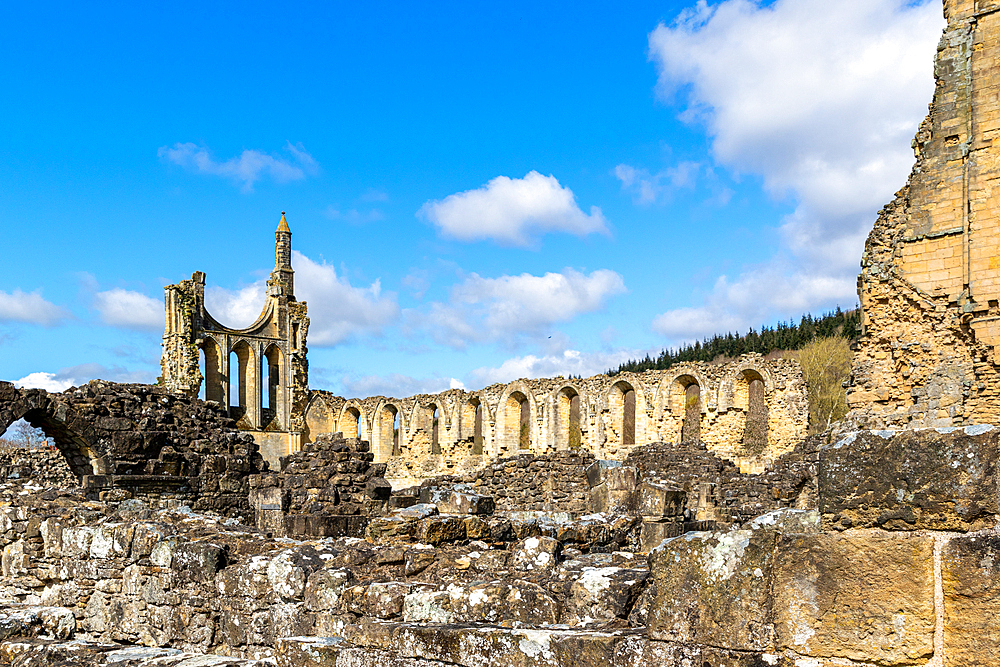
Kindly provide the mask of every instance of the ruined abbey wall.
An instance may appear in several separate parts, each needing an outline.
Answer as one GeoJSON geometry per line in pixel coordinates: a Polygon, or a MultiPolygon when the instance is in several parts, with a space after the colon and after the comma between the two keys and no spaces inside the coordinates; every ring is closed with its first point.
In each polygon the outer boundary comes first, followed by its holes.
{"type": "Polygon", "coordinates": [[[438,474],[467,472],[484,466],[491,459],[527,452],[545,454],[576,449],[590,450],[597,459],[623,460],[637,444],[702,440],[710,449],[747,470],[759,470],[804,438],[808,427],[807,393],[800,366],[792,360],[767,360],[758,355],[747,355],[735,361],[721,364],[698,363],[682,364],[665,371],[652,371],[568,380],[560,377],[517,381],[504,385],[499,383],[474,392],[454,389],[436,395],[424,394],[401,399],[382,397],[346,399],[321,391],[313,391],[305,415],[306,441],[319,433],[340,432],[346,437],[362,437],[371,442],[376,461],[388,463],[386,477],[398,488],[438,474]]]}
{"type": "Polygon", "coordinates": [[[849,396],[854,416],[873,426],[940,426],[995,422],[1000,406],[1000,377],[997,373],[1000,339],[1000,191],[995,190],[1000,171],[1000,107],[1000,63],[995,55],[1000,44],[1000,4],[992,0],[946,0],[944,6],[948,24],[940,42],[934,69],[936,88],[930,111],[912,142],[917,160],[908,182],[881,212],[866,245],[858,287],[863,317],[849,396]]]}
{"type": "Polygon", "coordinates": [[[218,405],[237,422],[239,428],[252,434],[266,458],[276,464],[278,457],[299,449],[303,413],[308,396],[307,338],[309,322],[306,303],[296,300],[294,293],[294,274],[291,264],[291,233],[283,213],[275,235],[275,267],[267,282],[267,298],[261,313],[250,327],[236,329],[218,322],[206,309],[204,296],[206,275],[196,271],[190,279],[165,287],[166,324],[163,336],[160,385],[175,393],[195,397],[203,387],[205,399],[218,405]]]}

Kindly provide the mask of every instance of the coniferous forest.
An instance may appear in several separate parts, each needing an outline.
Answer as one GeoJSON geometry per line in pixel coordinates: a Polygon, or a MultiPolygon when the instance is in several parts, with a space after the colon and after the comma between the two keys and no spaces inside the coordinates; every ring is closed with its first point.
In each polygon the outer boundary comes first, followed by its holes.
{"type": "Polygon", "coordinates": [[[816,339],[834,336],[842,336],[849,339],[854,337],[860,321],[860,312],[859,308],[843,311],[839,307],[834,311],[814,318],[811,314],[804,315],[798,324],[780,322],[773,327],[762,326],[758,332],[752,328],[745,334],[728,333],[685,345],[678,349],[665,349],[655,358],[648,355],[642,360],[630,360],[607,372],[611,376],[624,372],[641,372],[649,370],[665,370],[678,363],[699,361],[706,362],[720,357],[735,358],[746,353],[758,353],[765,355],[773,351],[796,350],[816,339]]]}

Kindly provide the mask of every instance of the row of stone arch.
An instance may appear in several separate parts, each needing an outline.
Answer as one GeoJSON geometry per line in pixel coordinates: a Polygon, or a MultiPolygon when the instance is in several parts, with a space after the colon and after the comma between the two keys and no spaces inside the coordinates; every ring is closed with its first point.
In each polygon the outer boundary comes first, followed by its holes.
{"type": "Polygon", "coordinates": [[[306,412],[306,426],[313,434],[338,430],[348,437],[361,437],[371,442],[378,461],[399,457],[414,459],[437,456],[504,456],[526,450],[538,453],[584,447],[608,459],[626,455],[631,446],[659,440],[688,442],[723,437],[713,431],[723,427],[719,415],[732,414],[725,427],[727,437],[749,453],[761,452],[768,445],[770,413],[769,402],[773,400],[774,386],[767,369],[745,364],[713,383],[695,367],[682,368],[657,378],[633,375],[610,378],[601,376],[579,380],[520,380],[505,386],[494,385],[476,393],[453,390],[439,394],[396,399],[382,397],[346,400],[323,392],[314,392],[306,412]],[[659,380],[653,388],[648,386],[650,379],[659,380]]]}
{"type": "Polygon", "coordinates": [[[284,353],[277,342],[243,337],[224,337],[221,342],[206,334],[200,345],[200,368],[204,381],[202,398],[220,403],[243,428],[262,430],[282,430],[287,427],[289,400],[287,382],[283,381],[287,371],[284,353]]]}

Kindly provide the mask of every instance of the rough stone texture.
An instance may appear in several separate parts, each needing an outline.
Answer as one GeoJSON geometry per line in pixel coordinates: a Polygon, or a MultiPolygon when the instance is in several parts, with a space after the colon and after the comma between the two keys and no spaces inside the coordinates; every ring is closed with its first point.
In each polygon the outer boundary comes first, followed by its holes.
{"type": "Polygon", "coordinates": [[[944,601],[944,641],[945,665],[951,667],[995,664],[1000,650],[1000,627],[997,622],[1000,612],[1000,536],[992,535],[964,536],[951,540],[944,546],[942,558],[942,578],[944,601]]]}
{"type": "Polygon", "coordinates": [[[420,502],[437,502],[430,496],[441,497],[454,490],[474,492],[479,495],[492,497],[495,511],[540,511],[582,514],[592,510],[590,499],[591,485],[587,477],[587,469],[595,460],[587,450],[539,455],[528,453],[497,460],[480,470],[462,476],[445,476],[427,479],[421,484],[420,502]]]}
{"type": "MultiPolygon", "coordinates": [[[[667,488],[683,490],[686,494],[685,516],[687,520],[710,521],[725,524],[739,524],[772,510],[784,508],[810,509],[816,506],[818,493],[816,477],[819,459],[819,439],[811,438],[801,442],[790,452],[780,457],[760,473],[743,473],[733,464],[708,451],[704,445],[688,444],[655,443],[634,449],[622,465],[637,469],[637,478],[646,483],[654,483],[667,488]]],[[[644,516],[654,518],[643,511],[644,516]]]]}
{"type": "Polygon", "coordinates": [[[866,243],[859,283],[862,322],[848,399],[856,419],[871,428],[910,426],[949,426],[993,421],[1000,410],[997,346],[1000,340],[1000,261],[997,257],[998,225],[995,182],[1000,168],[995,141],[1000,113],[995,101],[998,82],[995,61],[1000,38],[1000,19],[993,1],[944,0],[947,27],[940,41],[934,68],[936,88],[932,105],[913,142],[916,163],[907,183],[882,210],[866,243]]]}
{"type": "Polygon", "coordinates": [[[339,434],[326,434],[307,444],[303,450],[281,458],[279,471],[250,476],[250,502],[254,509],[258,528],[280,535],[319,536],[362,536],[368,524],[360,518],[383,515],[387,512],[391,488],[383,477],[385,464],[372,464],[373,457],[366,442],[358,439],[345,439],[339,434]],[[345,517],[358,517],[352,521],[345,517]]]}
{"type": "Polygon", "coordinates": [[[784,535],[778,541],[774,580],[774,617],[778,647],[804,655],[848,659],[885,664],[913,664],[932,655],[935,623],[933,539],[924,536],[872,534],[784,535]]]}
{"type": "Polygon", "coordinates": [[[179,651],[175,649],[131,647],[112,644],[88,642],[65,642],[42,639],[19,639],[0,643],[0,664],[16,667],[77,667],[83,665],[90,667],[270,667],[268,662],[179,651]]]}
{"type": "Polygon", "coordinates": [[[78,485],[80,481],[69,467],[65,455],[57,449],[45,446],[31,449],[11,449],[0,452],[0,479],[17,479],[30,480],[37,485],[59,488],[70,488],[78,485]]]}
{"type": "Polygon", "coordinates": [[[39,389],[18,389],[8,382],[0,382],[0,424],[5,428],[21,417],[53,439],[69,467],[91,495],[109,494],[120,500],[127,497],[141,497],[153,501],[179,499],[200,510],[209,510],[245,518],[251,517],[248,502],[248,476],[266,467],[251,437],[237,430],[234,423],[213,404],[177,395],[157,386],[112,383],[96,380],[56,395],[39,389]]]}
{"type": "Polygon", "coordinates": [[[704,644],[738,650],[761,651],[769,649],[773,644],[772,603],[771,596],[776,532],[771,530],[740,530],[727,532],[691,533],[663,542],[649,557],[657,598],[649,613],[649,638],[684,643],[704,644]]]}
{"type": "Polygon", "coordinates": [[[998,516],[997,460],[1000,455],[1000,430],[971,427],[963,430],[884,432],[863,431],[851,434],[822,450],[819,480],[820,507],[825,527],[835,529],[858,527],[878,527],[893,530],[974,530],[994,525],[998,516]]]}

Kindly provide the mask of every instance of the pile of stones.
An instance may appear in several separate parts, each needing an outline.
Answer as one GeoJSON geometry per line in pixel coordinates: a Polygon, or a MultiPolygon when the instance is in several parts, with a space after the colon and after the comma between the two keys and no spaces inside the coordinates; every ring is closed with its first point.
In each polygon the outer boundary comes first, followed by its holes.
{"type": "Polygon", "coordinates": [[[384,478],[385,464],[375,464],[368,442],[356,438],[346,439],[339,433],[319,435],[314,442],[308,443],[299,451],[280,459],[280,470],[252,476],[249,481],[251,503],[254,507],[257,527],[277,535],[329,537],[362,535],[369,517],[385,515],[392,488],[384,478]]]}

